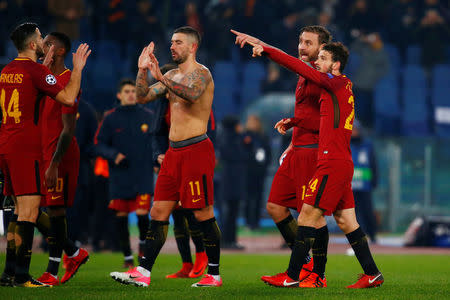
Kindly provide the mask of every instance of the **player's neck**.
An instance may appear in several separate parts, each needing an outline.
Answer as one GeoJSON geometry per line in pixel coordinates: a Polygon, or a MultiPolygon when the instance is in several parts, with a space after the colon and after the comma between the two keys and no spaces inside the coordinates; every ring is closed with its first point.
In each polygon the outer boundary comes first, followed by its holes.
{"type": "Polygon", "coordinates": [[[337,76],[341,76],[342,74],[338,71],[333,70],[331,73],[332,75],[337,76]]]}
{"type": "Polygon", "coordinates": [[[67,69],[63,61],[55,61],[55,62],[51,64],[50,68],[51,72],[55,75],[59,75],[65,71],[67,69]]]}
{"type": "Polygon", "coordinates": [[[178,65],[178,69],[179,69],[181,73],[188,73],[196,63],[195,59],[188,59],[183,63],[178,65]]]}
{"type": "Polygon", "coordinates": [[[37,56],[35,51],[28,50],[24,50],[26,51],[20,52],[18,54],[18,58],[28,58],[35,62],[37,61],[37,56]]]}

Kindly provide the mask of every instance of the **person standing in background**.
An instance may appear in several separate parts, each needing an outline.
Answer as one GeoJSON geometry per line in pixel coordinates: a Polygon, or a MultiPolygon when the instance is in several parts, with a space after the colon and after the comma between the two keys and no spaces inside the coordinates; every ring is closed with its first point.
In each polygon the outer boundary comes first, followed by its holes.
{"type": "Polygon", "coordinates": [[[245,211],[246,225],[252,230],[259,228],[259,223],[261,216],[263,198],[264,184],[267,169],[271,161],[271,149],[269,139],[265,134],[261,122],[260,117],[256,115],[249,115],[246,124],[246,130],[244,133],[244,140],[249,156],[247,171],[247,186],[246,190],[247,194],[245,206],[245,211]]]}
{"type": "Polygon", "coordinates": [[[246,169],[248,158],[245,150],[244,139],[242,133],[243,129],[237,117],[233,116],[227,116],[222,121],[222,130],[217,138],[218,144],[219,161],[222,168],[222,175],[219,189],[220,203],[220,222],[222,230],[223,242],[221,248],[225,249],[244,250],[243,246],[237,243],[237,220],[240,204],[245,200],[246,176],[247,172],[246,169]]]}
{"type": "Polygon", "coordinates": [[[376,239],[377,223],[372,201],[372,192],[377,184],[377,172],[376,159],[372,142],[363,136],[361,130],[361,126],[359,122],[355,120],[353,127],[351,142],[351,147],[352,157],[354,164],[354,173],[352,181],[352,186],[355,202],[355,207],[357,220],[361,227],[367,234],[372,242],[376,244],[376,239]]]}
{"type": "Polygon", "coordinates": [[[128,213],[135,211],[138,219],[139,237],[139,257],[143,257],[143,248],[145,241],[145,236],[149,227],[149,215],[151,199],[153,192],[152,136],[150,125],[154,116],[153,112],[136,103],[135,82],[129,79],[125,79],[120,82],[117,95],[121,105],[111,110],[105,117],[99,128],[96,138],[98,153],[108,161],[110,176],[110,183],[109,188],[111,201],[108,207],[116,212],[117,235],[124,255],[124,268],[134,268],[134,261],[131,250],[128,226],[128,213]]]}

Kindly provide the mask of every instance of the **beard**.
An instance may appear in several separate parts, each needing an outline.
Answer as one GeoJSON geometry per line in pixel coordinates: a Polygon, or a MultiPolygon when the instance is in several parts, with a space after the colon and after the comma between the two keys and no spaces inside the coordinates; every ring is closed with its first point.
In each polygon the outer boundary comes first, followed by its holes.
{"type": "Polygon", "coordinates": [[[172,55],[173,62],[178,65],[183,63],[187,60],[188,56],[187,54],[179,54],[175,53],[176,55],[176,57],[173,57],[172,55]]]}
{"type": "Polygon", "coordinates": [[[37,47],[36,50],[36,54],[38,59],[44,59],[45,55],[44,51],[43,51],[42,47],[37,47]]]}

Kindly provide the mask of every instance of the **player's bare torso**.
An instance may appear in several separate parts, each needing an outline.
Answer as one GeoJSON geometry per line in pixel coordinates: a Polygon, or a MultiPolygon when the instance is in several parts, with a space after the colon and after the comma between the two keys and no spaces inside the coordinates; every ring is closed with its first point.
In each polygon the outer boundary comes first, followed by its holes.
{"type": "Polygon", "coordinates": [[[192,102],[185,100],[169,90],[169,97],[171,116],[171,125],[169,135],[169,139],[173,141],[179,141],[188,139],[206,133],[213,100],[214,88],[214,83],[211,75],[208,69],[200,64],[196,63],[192,66],[191,70],[183,74],[179,69],[175,69],[167,73],[165,76],[174,81],[184,86],[191,86],[193,82],[200,80],[205,80],[207,83],[205,89],[198,99],[192,102]]]}

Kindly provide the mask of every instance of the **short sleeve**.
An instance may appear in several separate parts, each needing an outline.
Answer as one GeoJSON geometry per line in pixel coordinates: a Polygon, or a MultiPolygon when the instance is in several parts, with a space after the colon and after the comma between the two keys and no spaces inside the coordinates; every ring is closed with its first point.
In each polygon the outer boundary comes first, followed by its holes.
{"type": "Polygon", "coordinates": [[[56,78],[48,68],[40,64],[36,63],[29,69],[30,73],[33,83],[37,90],[38,90],[51,97],[51,98],[55,98],[58,93],[64,88],[58,81],[56,78]]]}

